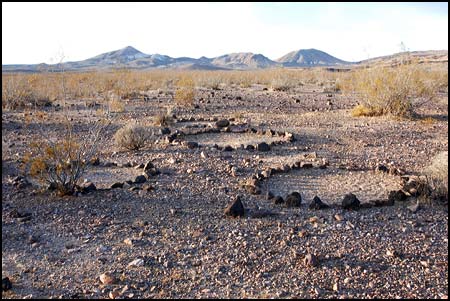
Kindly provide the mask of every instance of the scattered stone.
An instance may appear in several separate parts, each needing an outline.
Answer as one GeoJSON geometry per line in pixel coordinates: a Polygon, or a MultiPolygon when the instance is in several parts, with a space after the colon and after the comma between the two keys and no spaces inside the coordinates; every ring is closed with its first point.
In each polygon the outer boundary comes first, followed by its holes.
{"type": "Polygon", "coordinates": [[[113,291],[109,292],[109,298],[111,299],[115,299],[120,296],[120,293],[117,291],[113,291]]]}
{"type": "Polygon", "coordinates": [[[113,284],[117,281],[116,280],[110,273],[104,273],[99,276],[99,278],[102,284],[106,285],[113,284]]]}
{"type": "Polygon", "coordinates": [[[258,143],[256,147],[256,148],[258,151],[262,151],[263,152],[268,151],[270,150],[270,146],[265,142],[260,142],[262,143],[258,143]]]}
{"type": "Polygon", "coordinates": [[[147,171],[155,168],[154,163],[153,165],[152,161],[148,161],[143,167],[145,172],[146,171],[147,171]]]}
{"type": "Polygon", "coordinates": [[[317,158],[317,154],[316,152],[312,152],[312,153],[307,154],[305,158],[310,159],[315,159],[317,158]]]}
{"type": "Polygon", "coordinates": [[[226,145],[223,149],[223,151],[228,151],[226,152],[230,151],[233,151],[234,149],[232,146],[228,145],[226,145]]]}
{"type": "Polygon", "coordinates": [[[302,168],[312,168],[313,166],[313,164],[308,162],[301,162],[299,167],[302,168]]]}
{"type": "Polygon", "coordinates": [[[226,207],[224,211],[225,215],[230,216],[236,217],[239,216],[244,216],[245,212],[245,210],[242,202],[240,196],[236,196],[236,198],[226,207]]]}
{"type": "Polygon", "coordinates": [[[139,258],[137,259],[136,259],[132,261],[127,265],[130,266],[135,266],[139,267],[140,266],[144,266],[144,260],[140,258],[139,258]]]}
{"type": "Polygon", "coordinates": [[[201,157],[201,158],[205,159],[208,158],[207,154],[206,153],[202,151],[200,155],[201,157]]]}
{"type": "Polygon", "coordinates": [[[135,169],[139,169],[144,168],[145,164],[144,166],[144,163],[140,163],[142,164],[139,164],[134,167],[135,169]]]}
{"type": "Polygon", "coordinates": [[[231,174],[233,177],[237,177],[237,169],[234,165],[231,169],[231,174]]]}
{"type": "Polygon", "coordinates": [[[83,183],[81,187],[83,193],[87,193],[92,192],[97,190],[96,186],[91,182],[86,182],[88,183],[83,183]]]}
{"type": "Polygon", "coordinates": [[[17,221],[20,222],[25,222],[31,220],[32,216],[31,213],[30,215],[24,216],[17,218],[17,221]]]}
{"type": "Polygon", "coordinates": [[[405,191],[399,190],[390,191],[390,192],[388,196],[388,200],[391,202],[399,202],[404,201],[409,197],[403,192],[405,191]]]}
{"type": "Polygon", "coordinates": [[[148,184],[146,184],[142,186],[142,190],[145,191],[153,191],[155,189],[152,185],[148,184]]]}
{"type": "Polygon", "coordinates": [[[287,207],[300,207],[302,199],[300,193],[296,192],[293,192],[287,196],[286,199],[285,203],[287,207]]]}
{"type": "Polygon", "coordinates": [[[379,172],[383,172],[387,173],[389,171],[388,167],[385,167],[387,166],[381,164],[377,164],[376,168],[375,166],[375,171],[379,172]]]}
{"type": "Polygon", "coordinates": [[[147,181],[146,177],[144,175],[140,175],[136,177],[134,181],[135,184],[139,184],[144,183],[147,181]]]}
{"type": "Polygon", "coordinates": [[[310,209],[317,210],[329,208],[329,206],[321,201],[321,200],[318,196],[314,196],[313,200],[312,201],[309,206],[310,209]]]}
{"type": "Polygon", "coordinates": [[[129,238],[127,238],[123,241],[126,245],[133,246],[133,240],[129,238]]]}
{"type": "Polygon", "coordinates": [[[93,166],[97,166],[100,165],[100,161],[98,157],[95,157],[90,160],[90,164],[93,166]]]}
{"type": "Polygon", "coordinates": [[[412,213],[416,213],[420,208],[420,206],[419,201],[417,201],[411,205],[407,207],[412,213]]]}
{"type": "Polygon", "coordinates": [[[35,243],[39,241],[38,237],[37,237],[33,235],[29,235],[28,239],[28,243],[31,244],[35,243]]]}
{"type": "Polygon", "coordinates": [[[302,238],[308,236],[308,232],[304,229],[303,229],[298,232],[298,236],[302,238]]]}
{"type": "Polygon", "coordinates": [[[392,257],[399,257],[399,253],[397,251],[393,250],[387,249],[386,254],[387,256],[392,257]]]}
{"type": "Polygon", "coordinates": [[[307,254],[304,258],[304,260],[303,261],[306,266],[310,266],[315,267],[319,264],[318,260],[316,256],[312,254],[307,254]]]}
{"type": "Polygon", "coordinates": [[[248,145],[244,148],[247,150],[255,150],[255,147],[252,145],[248,145]]]}
{"type": "Polygon", "coordinates": [[[199,147],[199,144],[197,142],[191,141],[186,141],[182,143],[184,144],[183,145],[187,146],[189,150],[190,149],[194,149],[199,147]]]}
{"type": "Polygon", "coordinates": [[[9,278],[7,277],[3,278],[2,279],[2,291],[7,291],[11,289],[12,289],[12,284],[9,278]]]}
{"type": "Polygon", "coordinates": [[[342,202],[342,207],[345,209],[358,209],[360,206],[360,202],[357,197],[353,194],[351,193],[349,193],[345,195],[342,202]]]}
{"type": "Polygon", "coordinates": [[[122,182],[117,182],[113,183],[110,187],[112,189],[119,188],[123,188],[124,183],[122,182]]]}
{"type": "Polygon", "coordinates": [[[338,222],[339,220],[339,222],[344,220],[345,219],[341,216],[343,215],[335,214],[334,217],[338,222]]]}
{"type": "Polygon", "coordinates": [[[223,120],[220,120],[215,123],[216,125],[216,127],[221,128],[228,127],[230,124],[229,120],[225,119],[221,119],[223,120]]]}
{"type": "Polygon", "coordinates": [[[245,182],[244,187],[248,193],[256,195],[261,194],[260,182],[256,179],[254,178],[250,178],[245,182]]]}
{"type": "Polygon", "coordinates": [[[166,128],[161,128],[159,131],[160,135],[168,135],[172,132],[171,131],[169,128],[165,127],[166,128]]]}
{"type": "Polygon", "coordinates": [[[274,204],[282,204],[284,203],[284,199],[280,196],[276,196],[274,199],[274,204]]]}
{"type": "Polygon", "coordinates": [[[269,178],[271,173],[271,169],[267,169],[269,170],[263,170],[261,173],[262,177],[267,178],[269,178]]]}

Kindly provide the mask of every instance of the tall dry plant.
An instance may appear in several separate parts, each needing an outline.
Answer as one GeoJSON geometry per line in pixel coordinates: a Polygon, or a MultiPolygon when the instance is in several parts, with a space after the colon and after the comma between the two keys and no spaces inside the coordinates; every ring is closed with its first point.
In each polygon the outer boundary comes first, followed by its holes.
{"type": "Polygon", "coordinates": [[[88,124],[88,131],[84,133],[76,133],[70,120],[66,118],[63,129],[56,138],[51,138],[41,130],[45,127],[45,122],[49,120],[49,116],[45,114],[40,114],[39,116],[42,127],[38,127],[41,131],[37,139],[33,140],[29,146],[30,150],[24,155],[23,162],[24,171],[43,185],[56,189],[59,195],[69,195],[73,193],[81,178],[84,174],[94,158],[98,156],[99,149],[105,139],[105,134],[108,127],[111,122],[109,118],[93,121],[88,124]]]}
{"type": "Polygon", "coordinates": [[[178,79],[176,87],[177,87],[176,90],[174,98],[176,104],[182,107],[189,107],[187,108],[193,107],[196,93],[194,80],[192,76],[184,75],[178,79]]]}

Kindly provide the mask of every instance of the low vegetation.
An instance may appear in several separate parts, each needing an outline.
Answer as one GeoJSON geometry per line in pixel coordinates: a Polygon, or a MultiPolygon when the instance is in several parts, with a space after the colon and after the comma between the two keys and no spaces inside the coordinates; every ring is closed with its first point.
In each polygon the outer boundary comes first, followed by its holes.
{"type": "Polygon", "coordinates": [[[433,100],[443,85],[441,81],[431,79],[442,75],[438,72],[426,69],[414,64],[409,65],[402,65],[395,67],[374,67],[365,69],[361,69],[354,72],[351,80],[346,88],[352,92],[357,93],[361,103],[351,111],[353,116],[372,116],[391,115],[399,117],[412,117],[417,107],[426,102],[433,100]]]}
{"type": "MultiPolygon", "coordinates": [[[[107,118],[90,124],[88,132],[81,135],[76,135],[72,124],[68,119],[64,124],[64,128],[59,136],[54,139],[47,138],[43,133],[29,145],[30,151],[25,154],[23,160],[23,167],[25,172],[42,184],[53,190],[57,191],[59,195],[68,195],[73,193],[81,178],[92,161],[98,154],[99,148],[107,128],[110,122],[107,118]]],[[[44,114],[38,115],[43,126],[45,126],[45,120],[49,118],[44,114]]]]}
{"type": "Polygon", "coordinates": [[[136,123],[128,123],[123,127],[116,132],[114,136],[114,140],[117,146],[129,150],[139,150],[147,144],[150,137],[150,134],[147,129],[141,126],[136,123]]]}
{"type": "Polygon", "coordinates": [[[432,191],[431,196],[433,199],[446,200],[448,201],[448,151],[437,153],[437,155],[433,159],[430,165],[425,170],[425,174],[432,191]]]}

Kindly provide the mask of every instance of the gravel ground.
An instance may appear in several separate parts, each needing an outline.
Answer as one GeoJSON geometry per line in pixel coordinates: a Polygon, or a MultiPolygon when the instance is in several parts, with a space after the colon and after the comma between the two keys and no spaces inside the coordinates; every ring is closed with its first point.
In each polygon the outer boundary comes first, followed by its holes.
{"type": "MultiPolygon", "coordinates": [[[[182,117],[231,118],[239,111],[241,120],[260,130],[270,129],[293,132],[297,141],[274,146],[267,152],[240,150],[226,152],[215,149],[212,144],[236,140],[235,134],[210,134],[197,137],[203,146],[191,149],[181,144],[159,143],[135,152],[118,150],[111,139],[103,145],[101,162],[116,162],[119,166],[97,166],[84,176],[102,189],[80,196],[57,197],[48,192],[40,193],[34,185],[18,189],[8,180],[19,174],[17,162],[31,140],[38,135],[35,124],[24,125],[22,112],[2,112],[2,276],[11,279],[12,289],[2,294],[2,298],[321,298],[446,298],[448,294],[448,207],[436,204],[425,204],[414,214],[407,207],[412,201],[399,202],[392,206],[347,211],[336,207],[317,211],[307,208],[312,196],[317,193],[326,203],[339,203],[345,193],[354,192],[363,201],[386,197],[389,191],[399,188],[400,176],[374,173],[376,163],[391,163],[408,174],[419,174],[437,152],[448,150],[448,98],[421,108],[422,116],[442,116],[430,124],[419,120],[395,120],[387,118],[354,118],[348,113],[357,100],[341,95],[332,95],[332,106],[326,93],[276,92],[237,88],[217,91],[209,103],[199,102],[199,109],[174,112],[182,117]],[[263,195],[249,195],[240,183],[268,166],[287,164],[313,152],[318,160],[326,159],[330,165],[324,169],[303,169],[275,175],[266,181],[272,191],[283,196],[292,191],[299,191],[305,200],[299,208],[290,208],[275,204],[263,195]],[[161,173],[136,186],[138,190],[130,191],[130,187],[107,189],[112,182],[131,180],[141,173],[133,167],[120,167],[125,163],[147,163],[150,159],[161,173]],[[244,206],[250,210],[243,218],[224,217],[223,210],[237,195],[241,195],[244,206]],[[260,218],[250,213],[262,209],[272,214],[260,218]],[[31,213],[31,217],[17,218],[17,213],[31,213]],[[155,189],[142,189],[149,184],[155,189]],[[304,262],[312,254],[312,262],[304,262]]],[[[126,120],[137,119],[150,125],[152,115],[164,109],[167,99],[129,102],[126,112],[119,114],[107,135],[111,136],[126,120]]],[[[74,109],[71,113],[79,131],[85,130],[88,112],[74,109]]],[[[48,136],[56,136],[62,128],[57,119],[60,112],[54,112],[54,121],[42,128],[48,136]]],[[[199,95],[206,99],[210,92],[205,90],[199,95]]],[[[260,136],[251,136],[252,142],[259,142],[260,136]]]]}

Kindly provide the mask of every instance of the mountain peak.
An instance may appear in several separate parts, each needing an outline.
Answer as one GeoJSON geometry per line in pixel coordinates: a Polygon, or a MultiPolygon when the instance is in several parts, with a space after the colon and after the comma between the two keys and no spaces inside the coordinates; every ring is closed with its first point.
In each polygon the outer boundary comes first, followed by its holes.
{"type": "Polygon", "coordinates": [[[325,52],[312,48],[310,49],[302,49],[290,52],[276,61],[283,64],[284,66],[293,67],[323,66],[344,65],[350,63],[332,56],[325,52]]]}

